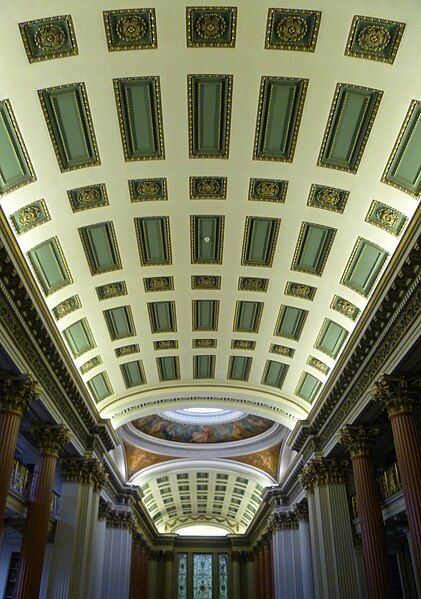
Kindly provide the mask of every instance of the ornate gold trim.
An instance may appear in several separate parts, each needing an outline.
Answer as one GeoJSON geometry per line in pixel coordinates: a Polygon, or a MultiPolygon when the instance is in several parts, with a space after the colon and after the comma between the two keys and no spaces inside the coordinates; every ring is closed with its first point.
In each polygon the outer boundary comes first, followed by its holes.
{"type": "Polygon", "coordinates": [[[405,23],[383,19],[381,19],[359,15],[355,15],[352,22],[344,54],[347,56],[360,58],[377,61],[390,64],[394,62],[400,43],[405,27],[405,23]],[[389,56],[385,57],[376,55],[369,51],[357,51],[351,49],[354,42],[355,33],[360,20],[366,20],[373,24],[383,25],[388,24],[397,26],[397,33],[389,56]]]}

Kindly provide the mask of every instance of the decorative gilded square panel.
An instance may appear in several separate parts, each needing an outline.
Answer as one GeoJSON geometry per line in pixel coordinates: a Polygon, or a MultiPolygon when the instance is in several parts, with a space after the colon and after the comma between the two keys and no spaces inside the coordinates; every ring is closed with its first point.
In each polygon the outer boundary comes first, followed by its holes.
{"type": "Polygon", "coordinates": [[[189,150],[190,158],[222,158],[227,159],[229,155],[229,147],[231,112],[233,75],[215,75],[207,74],[205,75],[188,75],[188,108],[189,130],[189,150]]]}
{"type": "Polygon", "coordinates": [[[10,192],[36,180],[35,174],[9,100],[5,99],[0,102],[0,196],[10,192]]]}
{"type": "Polygon", "coordinates": [[[178,349],[179,345],[177,340],[161,340],[159,341],[155,341],[154,344],[154,351],[178,349]]]}
{"type": "Polygon", "coordinates": [[[358,169],[383,93],[379,90],[343,83],[338,83],[335,92],[317,164],[319,166],[341,170],[355,174],[358,169]]]}
{"type": "Polygon", "coordinates": [[[221,276],[205,275],[191,276],[191,283],[192,289],[200,290],[207,290],[211,289],[218,290],[221,288],[221,276]]]}
{"type": "Polygon", "coordinates": [[[113,223],[111,222],[97,223],[85,227],[79,228],[79,232],[83,247],[88,263],[92,275],[102,274],[103,273],[121,269],[122,267],[118,246],[113,223]]]}
{"type": "Polygon", "coordinates": [[[216,348],[217,346],[217,340],[215,339],[193,339],[192,341],[192,345],[193,349],[203,349],[216,348]]]}
{"type": "Polygon", "coordinates": [[[315,296],[317,289],[314,287],[305,284],[292,282],[288,281],[284,291],[285,295],[297,297],[302,299],[313,300],[315,296]]]}
{"type": "Polygon", "coordinates": [[[64,300],[54,307],[52,309],[54,316],[58,320],[79,309],[82,305],[79,296],[76,294],[64,300]]]}
{"type": "Polygon", "coordinates": [[[404,23],[364,16],[356,15],[353,19],[345,51],[345,55],[379,61],[392,64],[396,56],[402,35],[405,27],[404,23]]]}
{"type": "Polygon", "coordinates": [[[336,234],[336,229],[321,225],[303,222],[300,232],[291,266],[291,270],[299,271],[314,275],[321,276],[323,272],[332,244],[336,234]]]}
{"type": "Polygon", "coordinates": [[[238,289],[243,291],[247,291],[266,292],[268,288],[269,280],[265,278],[249,277],[239,277],[238,289]]]}
{"type": "Polygon", "coordinates": [[[283,345],[275,344],[271,344],[269,349],[270,353],[272,353],[290,358],[294,357],[295,349],[283,345]]]}
{"type": "Polygon", "coordinates": [[[261,81],[253,157],[255,159],[275,161],[292,162],[294,155],[297,139],[308,83],[308,79],[263,76],[261,81]]]}
{"type": "Polygon", "coordinates": [[[406,216],[397,210],[387,205],[375,200],[373,200],[365,220],[370,223],[388,232],[397,237],[399,236],[407,220],[406,216]]]}
{"type": "Polygon", "coordinates": [[[161,277],[149,277],[143,279],[145,291],[148,292],[156,292],[174,290],[174,281],[173,277],[169,276],[167,277],[163,276],[161,277]]]}
{"type": "Polygon", "coordinates": [[[270,8],[268,14],[265,45],[265,49],[291,50],[300,51],[314,52],[318,34],[321,16],[321,12],[295,9],[279,8],[270,8]]]}
{"type": "Polygon", "coordinates": [[[66,261],[61,246],[57,237],[53,237],[45,241],[28,251],[27,255],[33,268],[38,281],[43,291],[47,296],[67,285],[74,283],[66,261]]]}
{"type": "Polygon", "coordinates": [[[116,297],[127,295],[127,287],[125,281],[119,281],[117,282],[110,283],[100,286],[96,287],[97,296],[99,300],[104,300],[116,297]]]}
{"type": "Polygon", "coordinates": [[[315,207],[334,212],[343,213],[349,196],[349,192],[345,190],[339,189],[317,184],[313,184],[311,187],[307,204],[309,206],[315,207]]]}
{"type": "Polygon", "coordinates": [[[72,210],[74,212],[110,205],[109,202],[105,184],[95,184],[97,185],[92,185],[69,190],[67,192],[72,210]]]}
{"type": "Polygon", "coordinates": [[[170,226],[168,216],[153,216],[149,217],[134,218],[139,251],[141,266],[165,265],[170,265],[172,262],[172,258],[170,236],[170,226]]]}
{"type": "Polygon", "coordinates": [[[390,156],[381,180],[386,183],[416,198],[421,197],[421,101],[412,100],[404,121],[390,156]]]}
{"type": "Polygon", "coordinates": [[[157,159],[165,159],[161,105],[160,78],[156,77],[134,77],[122,79],[114,79],[114,87],[121,135],[122,139],[124,156],[126,161],[131,161],[157,159]]]}
{"type": "Polygon", "coordinates": [[[369,241],[362,238],[358,238],[341,280],[341,283],[366,297],[368,296],[375,283],[388,256],[388,254],[384,249],[369,241]]]}
{"type": "Polygon", "coordinates": [[[281,221],[278,219],[262,217],[256,217],[246,216],[241,265],[267,267],[271,267],[275,251],[281,221]]]}
{"type": "Polygon", "coordinates": [[[64,15],[30,21],[19,24],[20,31],[28,59],[30,63],[51,59],[66,57],[79,54],[71,15],[64,15]]]}
{"type": "Polygon", "coordinates": [[[109,51],[152,49],[157,48],[156,22],[155,11],[153,8],[148,8],[135,9],[129,9],[110,11],[104,11],[103,15],[108,47],[109,51]]]}
{"type": "Polygon", "coordinates": [[[360,312],[360,309],[348,300],[334,294],[330,307],[340,313],[354,321],[355,321],[358,316],[360,312]]]}
{"type": "Polygon", "coordinates": [[[86,90],[85,83],[75,83],[39,90],[38,93],[41,105],[61,172],[64,172],[80,168],[99,165],[100,161],[86,90]]]}
{"type": "Polygon", "coordinates": [[[155,201],[164,200],[168,200],[167,191],[167,183],[165,178],[155,178],[151,179],[143,179],[129,180],[129,189],[130,197],[132,202],[155,201]]]}
{"type": "Polygon", "coordinates": [[[190,177],[189,181],[190,199],[226,199],[227,187],[227,177],[201,176],[203,177],[190,177]]]}
{"type": "Polygon", "coordinates": [[[242,350],[254,350],[256,345],[256,341],[241,339],[239,340],[232,340],[231,343],[231,349],[242,350]]]}
{"type": "Polygon", "coordinates": [[[11,215],[11,220],[17,234],[22,234],[39,225],[51,220],[45,201],[41,199],[34,202],[22,208],[11,215]]]}
{"type": "Polygon", "coordinates": [[[224,216],[214,215],[191,215],[190,219],[191,233],[191,258],[192,264],[222,264],[224,231],[224,216]]]}
{"type": "Polygon", "coordinates": [[[324,374],[325,375],[329,374],[330,369],[326,364],[313,356],[310,355],[307,360],[307,364],[318,370],[324,374]]]}
{"type": "Polygon", "coordinates": [[[139,353],[140,349],[138,344],[131,344],[116,348],[115,349],[115,354],[118,359],[118,357],[122,357],[135,353],[139,353]]]}
{"type": "Polygon", "coordinates": [[[82,374],[86,374],[87,372],[100,365],[103,363],[101,356],[100,357],[99,355],[94,357],[86,362],[80,367],[80,371],[82,374]]]}
{"type": "Polygon", "coordinates": [[[205,7],[186,7],[187,35],[187,47],[214,47],[223,48],[235,46],[236,27],[237,11],[237,7],[217,7],[213,6],[205,7]]]}
{"type": "Polygon", "coordinates": [[[285,201],[288,185],[288,181],[269,179],[258,179],[252,178],[250,180],[249,195],[249,200],[254,201],[259,201],[279,203],[284,203],[285,201]]]}

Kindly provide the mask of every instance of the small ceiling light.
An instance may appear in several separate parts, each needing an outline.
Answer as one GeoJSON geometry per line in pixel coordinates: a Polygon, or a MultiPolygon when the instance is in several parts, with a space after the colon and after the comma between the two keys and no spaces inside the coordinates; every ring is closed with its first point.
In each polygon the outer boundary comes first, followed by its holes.
{"type": "Polygon", "coordinates": [[[203,239],[205,243],[209,243],[211,239],[209,236],[204,237],[203,239]]]}

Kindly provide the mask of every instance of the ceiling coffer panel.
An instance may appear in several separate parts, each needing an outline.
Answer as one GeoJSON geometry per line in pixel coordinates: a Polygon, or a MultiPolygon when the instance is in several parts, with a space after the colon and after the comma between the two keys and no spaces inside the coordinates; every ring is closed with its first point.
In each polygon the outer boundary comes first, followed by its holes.
{"type": "Polygon", "coordinates": [[[113,394],[113,389],[107,372],[105,371],[96,375],[90,379],[87,383],[93,397],[96,402],[100,402],[107,397],[113,394]]]}
{"type": "Polygon", "coordinates": [[[231,356],[229,360],[228,373],[227,375],[229,380],[248,381],[249,376],[252,362],[252,358],[247,356],[231,356]]]}
{"type": "Polygon", "coordinates": [[[73,357],[77,358],[84,353],[96,347],[92,332],[86,318],[82,318],[82,319],[74,323],[65,329],[64,329],[63,333],[73,357]]]}
{"type": "Polygon", "coordinates": [[[20,23],[19,26],[26,53],[30,63],[76,55],[78,54],[78,49],[71,15],[62,15],[20,23]]]}
{"type": "Polygon", "coordinates": [[[135,327],[130,306],[126,305],[106,310],[103,312],[110,336],[112,341],[124,338],[134,336],[136,333],[135,327]]]}
{"type": "Polygon", "coordinates": [[[375,244],[363,238],[358,238],[342,278],[341,283],[364,296],[368,296],[379,275],[388,255],[387,252],[375,244]]]}
{"type": "Polygon", "coordinates": [[[197,355],[193,356],[193,379],[210,379],[214,378],[216,358],[215,355],[197,355]]]}
{"type": "Polygon", "coordinates": [[[43,242],[30,250],[27,255],[35,273],[37,279],[42,289],[47,296],[72,283],[74,283],[62,250],[58,238],[54,237],[43,242]]]}
{"type": "Polygon", "coordinates": [[[336,234],[336,229],[306,222],[302,224],[298,240],[291,267],[292,270],[300,271],[306,273],[321,276],[323,272],[333,241],[336,234]]]}
{"type": "Polygon", "coordinates": [[[92,276],[102,273],[121,269],[122,267],[113,222],[104,222],[80,228],[79,231],[83,247],[92,276]]]}
{"type": "Polygon", "coordinates": [[[168,356],[164,357],[156,358],[158,371],[159,380],[162,382],[171,381],[180,379],[179,356],[168,356]]]}
{"type": "Polygon", "coordinates": [[[303,372],[297,385],[295,392],[297,396],[311,403],[317,395],[321,387],[322,382],[314,376],[307,372],[303,372]]]}
{"type": "Polygon", "coordinates": [[[288,186],[288,181],[269,179],[260,179],[252,178],[250,179],[249,196],[249,201],[261,201],[279,203],[283,203],[285,202],[288,186]]]}
{"type": "Polygon", "coordinates": [[[174,301],[163,301],[159,302],[150,302],[147,304],[150,323],[152,333],[176,332],[177,328],[176,321],[176,309],[174,301]]]}
{"type": "Polygon", "coordinates": [[[270,8],[268,13],[265,48],[269,49],[314,52],[316,44],[321,16],[321,12],[295,9],[281,8],[270,8]]]}
{"type": "Polygon", "coordinates": [[[11,220],[17,234],[19,235],[25,233],[31,229],[51,220],[46,204],[44,200],[38,200],[25,206],[11,215],[11,220]]]}
{"type": "Polygon", "coordinates": [[[126,362],[120,365],[120,367],[126,388],[130,388],[145,384],[146,383],[146,379],[143,367],[143,364],[141,360],[133,360],[135,361],[126,362]]]}
{"type": "Polygon", "coordinates": [[[271,360],[267,360],[263,374],[262,380],[262,384],[281,389],[287,373],[289,368],[288,364],[276,361],[271,360]]]}
{"type": "Polygon", "coordinates": [[[93,208],[96,208],[109,205],[109,202],[105,184],[97,184],[78,188],[67,191],[71,207],[73,212],[77,212],[93,208]]]}
{"type": "Polygon", "coordinates": [[[324,321],[324,322],[314,345],[315,348],[323,352],[333,358],[337,357],[348,335],[348,331],[343,327],[337,323],[327,318],[324,321]]]}
{"type": "Polygon", "coordinates": [[[246,217],[244,237],[241,264],[249,266],[271,267],[276,247],[276,244],[280,226],[281,219],[260,217],[246,217]]]}
{"type": "Polygon", "coordinates": [[[135,225],[139,249],[141,266],[171,265],[172,261],[169,218],[166,216],[150,216],[152,217],[135,218],[135,225]]]}
{"type": "Polygon", "coordinates": [[[193,264],[222,264],[224,233],[224,216],[210,215],[193,215],[190,217],[191,225],[191,260],[193,264]]]}
{"type": "Polygon", "coordinates": [[[247,301],[237,301],[234,316],[234,325],[233,329],[235,332],[258,333],[264,304],[263,302],[247,301]]]}
{"type": "Polygon", "coordinates": [[[199,177],[190,177],[190,199],[226,199],[227,187],[227,177],[201,176],[199,177]]]}
{"type": "Polygon", "coordinates": [[[211,47],[226,48],[235,46],[236,23],[237,11],[237,7],[186,7],[187,34],[187,47],[211,47]]]}
{"type": "Polygon", "coordinates": [[[168,200],[167,189],[167,183],[166,178],[153,178],[151,179],[141,179],[129,180],[129,188],[130,198],[132,202],[157,201],[168,200]]]}
{"type": "Polygon", "coordinates": [[[130,9],[110,11],[104,11],[103,15],[108,47],[109,51],[139,50],[146,49],[157,49],[156,22],[155,11],[152,7],[151,9],[130,9]]]}
{"type": "Polygon", "coordinates": [[[290,306],[282,305],[280,311],[274,333],[274,335],[284,337],[295,341],[299,340],[309,311],[290,306]]]}
{"type": "Polygon", "coordinates": [[[232,89],[233,77],[229,75],[188,75],[188,82],[189,148],[190,152],[190,158],[229,158],[229,146],[231,111],[232,89]]]}
{"type": "Polygon", "coordinates": [[[193,331],[216,331],[218,328],[219,306],[219,300],[192,300],[192,318],[193,322],[192,325],[193,331]]]}

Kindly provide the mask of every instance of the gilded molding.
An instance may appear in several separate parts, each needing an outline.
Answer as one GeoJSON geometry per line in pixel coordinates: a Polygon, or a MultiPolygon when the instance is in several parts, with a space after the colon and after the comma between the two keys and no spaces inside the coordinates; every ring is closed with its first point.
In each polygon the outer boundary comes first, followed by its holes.
{"type": "Polygon", "coordinates": [[[33,247],[26,253],[28,260],[32,267],[33,272],[40,287],[46,296],[50,295],[70,284],[74,282],[58,237],[56,236],[40,243],[33,247]],[[30,252],[33,252],[46,243],[49,242],[53,243],[58,256],[61,260],[61,265],[67,278],[61,283],[55,287],[49,290],[45,287],[37,268],[35,268],[30,252]]]}
{"type": "Polygon", "coordinates": [[[14,229],[17,235],[20,235],[42,224],[51,220],[51,219],[48,209],[44,200],[40,199],[25,206],[12,214],[10,217],[14,229]]]}
{"type": "Polygon", "coordinates": [[[355,321],[360,313],[360,309],[348,300],[336,295],[335,294],[331,301],[330,308],[340,313],[354,321],[355,321]]]}
{"type": "Polygon", "coordinates": [[[284,292],[285,295],[293,296],[302,299],[313,301],[317,290],[316,288],[305,284],[288,281],[286,284],[284,292]]]}
{"type": "Polygon", "coordinates": [[[163,350],[178,349],[178,341],[176,340],[162,340],[160,341],[155,341],[154,344],[154,350],[157,351],[163,350]]]}
{"type": "Polygon", "coordinates": [[[174,290],[174,279],[171,275],[166,277],[162,276],[160,277],[148,277],[143,279],[145,292],[158,292],[165,291],[174,290]]]}
{"type": "Polygon", "coordinates": [[[52,308],[52,311],[56,319],[59,320],[64,317],[82,307],[81,301],[78,295],[76,294],[59,303],[59,304],[52,308]]]}
{"type": "Polygon", "coordinates": [[[321,12],[296,9],[291,9],[283,8],[269,8],[266,28],[265,49],[314,52],[317,40],[321,17],[321,12]]]}
{"type": "Polygon", "coordinates": [[[124,346],[117,348],[115,348],[115,353],[116,357],[121,357],[135,353],[139,353],[140,349],[138,344],[131,344],[129,345],[124,346]]]}
{"type": "Polygon", "coordinates": [[[225,200],[227,192],[227,177],[207,176],[197,177],[190,177],[189,182],[190,199],[193,200],[208,199],[225,200]]]}
{"type": "Polygon", "coordinates": [[[269,352],[274,354],[281,355],[290,358],[294,357],[295,349],[283,345],[275,344],[271,344],[270,347],[269,352]]]}
{"type": "Polygon", "coordinates": [[[391,64],[394,62],[405,27],[404,23],[371,17],[355,15],[353,19],[345,50],[345,55],[348,56],[378,61],[391,64]]]}
{"type": "Polygon", "coordinates": [[[77,55],[78,51],[77,43],[72,19],[71,15],[62,15],[19,23],[20,31],[26,54],[30,63],[77,55]]]}
{"type": "Polygon", "coordinates": [[[143,179],[129,180],[129,190],[131,202],[156,201],[164,201],[168,200],[167,189],[167,180],[164,178],[152,178],[150,179],[143,179]]]}
{"type": "Polygon", "coordinates": [[[0,376],[0,408],[1,412],[10,412],[20,416],[24,414],[32,401],[37,399],[39,391],[37,385],[39,384],[29,376],[18,376],[2,373],[0,376]]]}
{"type": "Polygon", "coordinates": [[[217,346],[217,340],[215,339],[193,339],[192,341],[192,345],[193,349],[203,349],[216,348],[217,346]]]}
{"type": "Polygon", "coordinates": [[[267,292],[268,287],[269,283],[269,279],[265,278],[249,277],[240,277],[238,284],[238,290],[245,291],[267,292]]]}
{"type": "Polygon", "coordinates": [[[335,458],[322,458],[311,460],[307,466],[303,468],[300,478],[300,481],[305,490],[310,493],[314,492],[314,487],[330,484],[342,484],[346,482],[346,478],[347,468],[349,464],[348,460],[339,460],[335,458]]]}
{"type": "Polygon", "coordinates": [[[80,370],[82,374],[85,374],[94,368],[102,364],[103,363],[102,358],[102,357],[98,355],[99,356],[95,356],[91,359],[86,362],[81,366],[80,365],[80,370]]]}
{"type": "Polygon", "coordinates": [[[38,451],[43,455],[49,455],[57,457],[63,449],[64,445],[70,442],[72,435],[70,431],[61,425],[52,425],[49,424],[40,426],[31,426],[31,436],[38,451]]]}
{"type": "Polygon", "coordinates": [[[407,221],[407,217],[399,211],[383,203],[373,200],[366,216],[365,221],[386,231],[396,237],[399,237],[407,221]]]}
{"type": "Polygon", "coordinates": [[[197,289],[195,290],[201,289],[206,290],[210,289],[215,290],[219,290],[221,287],[221,276],[205,275],[191,275],[191,285],[192,289],[197,289]]]}
{"type": "Polygon", "coordinates": [[[75,482],[93,485],[94,491],[99,492],[105,485],[108,477],[104,467],[96,458],[64,458],[61,462],[63,479],[68,482],[75,482]]]}
{"type": "Polygon", "coordinates": [[[338,438],[339,442],[344,446],[351,455],[351,458],[370,455],[374,444],[379,433],[379,429],[374,427],[368,427],[360,425],[346,425],[339,433],[338,438]]]}
{"type": "Polygon", "coordinates": [[[103,11],[103,17],[108,49],[110,51],[138,50],[147,49],[156,49],[158,46],[157,41],[155,8],[134,8],[121,10],[103,11]]]}
{"type": "Polygon", "coordinates": [[[325,363],[311,355],[307,358],[307,364],[318,370],[324,374],[325,375],[329,374],[330,369],[325,363]]]}
{"type": "Polygon", "coordinates": [[[100,184],[86,186],[68,190],[67,193],[72,210],[74,213],[94,208],[97,208],[110,205],[105,184],[100,183],[100,184]]]}
{"type": "Polygon", "coordinates": [[[382,374],[374,385],[370,392],[373,399],[379,403],[384,410],[388,412],[390,418],[401,414],[414,413],[417,407],[417,403],[415,391],[406,377],[402,376],[397,377],[392,375],[382,374]]]}
{"type": "Polygon", "coordinates": [[[120,281],[116,282],[110,283],[97,287],[96,288],[97,296],[100,301],[116,297],[127,295],[127,287],[125,281],[120,281]]]}
{"type": "Polygon", "coordinates": [[[254,350],[256,345],[256,341],[242,339],[238,340],[232,340],[231,343],[231,349],[242,350],[254,350]]]}
{"type": "Polygon", "coordinates": [[[193,7],[186,7],[186,25],[187,47],[232,48],[235,46],[237,13],[237,7],[228,6],[195,6],[193,7]]]}

